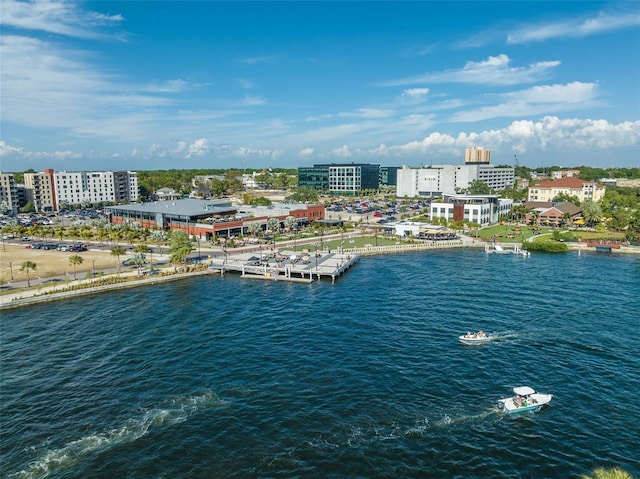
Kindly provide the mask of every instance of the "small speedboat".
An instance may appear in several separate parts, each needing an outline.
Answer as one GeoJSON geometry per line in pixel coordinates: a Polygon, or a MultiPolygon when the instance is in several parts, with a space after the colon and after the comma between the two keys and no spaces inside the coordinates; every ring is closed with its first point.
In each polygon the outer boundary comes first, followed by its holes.
{"type": "Polygon", "coordinates": [[[482,331],[475,333],[468,333],[459,337],[460,342],[468,345],[481,344],[489,342],[492,340],[492,336],[488,335],[482,331]]]}
{"type": "Polygon", "coordinates": [[[522,386],[513,388],[514,396],[507,398],[500,399],[498,402],[498,408],[503,412],[507,414],[511,414],[529,411],[539,411],[542,407],[550,402],[553,396],[552,394],[537,393],[533,388],[526,386],[522,386]]]}

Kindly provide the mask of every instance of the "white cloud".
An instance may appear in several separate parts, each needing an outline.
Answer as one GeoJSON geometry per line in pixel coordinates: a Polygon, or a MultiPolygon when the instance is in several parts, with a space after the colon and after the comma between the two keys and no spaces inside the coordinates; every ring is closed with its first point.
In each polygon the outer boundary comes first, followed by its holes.
{"type": "Polygon", "coordinates": [[[265,99],[255,96],[249,95],[245,95],[243,100],[243,104],[249,106],[263,105],[267,103],[265,99]]]}
{"type": "Polygon", "coordinates": [[[383,86],[397,86],[421,83],[461,83],[504,86],[535,82],[548,77],[552,69],[560,65],[560,61],[546,61],[533,63],[524,67],[510,67],[511,60],[505,53],[497,56],[491,56],[480,62],[469,61],[460,69],[445,70],[441,72],[427,73],[413,77],[388,81],[381,84],[383,86]]]}
{"type": "Polygon", "coordinates": [[[429,92],[429,88],[411,88],[409,89],[405,89],[401,94],[399,98],[400,103],[405,104],[417,104],[425,102],[427,98],[429,92]]]}
{"type": "MultiPolygon", "coordinates": [[[[455,136],[438,132],[434,132],[420,140],[394,146],[380,145],[367,153],[383,157],[414,157],[418,155],[429,157],[451,157],[460,158],[465,148],[480,145],[502,155],[514,153],[527,153],[533,155],[538,155],[548,152],[565,152],[564,158],[570,158],[574,165],[578,165],[582,155],[610,153],[617,149],[637,148],[640,143],[640,121],[629,121],[613,124],[605,120],[577,119],[563,119],[553,116],[547,116],[538,121],[521,120],[515,121],[501,129],[472,132],[460,132],[455,136]]],[[[542,159],[536,163],[541,165],[550,164],[542,159]]],[[[614,166],[610,164],[602,166],[614,166]]]]}
{"type": "Polygon", "coordinates": [[[116,26],[125,19],[120,15],[106,15],[94,12],[81,10],[76,2],[64,1],[57,2],[53,1],[29,1],[3,0],[0,4],[0,24],[11,27],[24,30],[42,31],[71,37],[86,38],[98,38],[106,36],[99,32],[98,28],[116,26]]]}
{"type": "Polygon", "coordinates": [[[369,108],[362,108],[352,112],[342,112],[337,115],[340,117],[354,118],[367,119],[373,119],[386,118],[392,116],[393,114],[392,110],[388,110],[369,108]]]}
{"type": "Polygon", "coordinates": [[[297,157],[304,160],[308,159],[313,156],[314,150],[313,148],[304,148],[298,152],[297,157]]]}
{"type": "Polygon", "coordinates": [[[201,138],[189,145],[188,151],[187,158],[191,158],[193,156],[204,156],[208,154],[209,150],[208,139],[204,138],[201,138]]]}
{"type": "Polygon", "coordinates": [[[601,13],[594,17],[577,19],[573,19],[557,22],[546,22],[541,24],[531,25],[508,34],[507,39],[508,43],[516,44],[521,43],[541,41],[562,37],[584,37],[596,34],[623,29],[640,25],[640,14],[636,10],[631,12],[601,13]]]}
{"type": "Polygon", "coordinates": [[[353,155],[348,146],[347,145],[343,145],[342,147],[335,149],[334,148],[331,152],[335,157],[342,158],[349,158],[353,155]]]}
{"type": "Polygon", "coordinates": [[[274,64],[277,60],[277,56],[272,55],[270,56],[264,56],[252,57],[244,58],[240,60],[243,63],[252,65],[255,64],[274,64]]]}
{"type": "Polygon", "coordinates": [[[553,85],[537,86],[524,90],[491,96],[491,105],[470,110],[458,112],[452,117],[452,121],[478,121],[500,117],[528,117],[592,107],[598,97],[597,84],[592,83],[573,82],[565,85],[553,85]]]}
{"type": "MultiPolygon", "coordinates": [[[[499,163],[501,157],[511,159],[514,153],[518,154],[522,164],[528,163],[535,166],[563,163],[571,165],[590,164],[606,167],[630,165],[638,167],[638,149],[640,145],[640,121],[627,121],[615,124],[602,119],[597,120],[574,118],[562,119],[556,116],[546,116],[538,120],[518,120],[498,129],[452,133],[433,131],[421,139],[399,144],[381,143],[374,147],[358,148],[345,144],[341,147],[324,151],[309,146],[291,155],[301,160],[313,158],[324,161],[358,161],[370,162],[374,158],[383,163],[392,164],[399,161],[405,164],[435,160],[439,163],[450,163],[460,161],[465,148],[480,145],[491,150],[495,162],[499,163]]],[[[147,148],[150,169],[173,168],[179,158],[215,157],[217,161],[229,161],[236,165],[238,157],[258,165],[287,157],[284,148],[262,148],[251,146],[234,147],[228,144],[210,145],[209,139],[202,138],[188,144],[180,140],[172,151],[156,143],[147,148]],[[165,163],[158,162],[165,157],[165,163]]],[[[82,154],[69,150],[57,150],[49,152],[35,152],[0,141],[0,155],[4,171],[19,171],[29,167],[40,170],[47,167],[71,169],[83,169],[87,161],[101,161],[110,168],[116,168],[114,161],[119,159],[121,168],[130,168],[131,155],[109,154],[82,154]]]]}

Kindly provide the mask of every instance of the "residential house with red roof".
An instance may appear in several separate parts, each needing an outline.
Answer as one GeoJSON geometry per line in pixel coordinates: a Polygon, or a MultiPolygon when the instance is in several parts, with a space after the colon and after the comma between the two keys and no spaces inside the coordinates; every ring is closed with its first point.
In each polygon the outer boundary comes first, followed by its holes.
{"type": "Polygon", "coordinates": [[[552,201],[560,195],[563,194],[577,197],[580,202],[587,200],[596,202],[603,198],[606,190],[605,186],[596,182],[581,180],[577,178],[563,178],[552,181],[546,181],[530,186],[528,193],[528,201],[552,201]]]}

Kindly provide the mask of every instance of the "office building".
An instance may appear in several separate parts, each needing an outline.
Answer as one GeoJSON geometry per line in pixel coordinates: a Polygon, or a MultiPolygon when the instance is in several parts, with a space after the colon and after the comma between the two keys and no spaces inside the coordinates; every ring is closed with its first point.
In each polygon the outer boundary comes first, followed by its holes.
{"type": "Polygon", "coordinates": [[[317,164],[312,167],[302,167],[298,169],[298,186],[312,188],[318,191],[326,193],[339,194],[355,194],[363,190],[378,190],[380,183],[380,165],[368,164],[353,164],[317,164]]]}

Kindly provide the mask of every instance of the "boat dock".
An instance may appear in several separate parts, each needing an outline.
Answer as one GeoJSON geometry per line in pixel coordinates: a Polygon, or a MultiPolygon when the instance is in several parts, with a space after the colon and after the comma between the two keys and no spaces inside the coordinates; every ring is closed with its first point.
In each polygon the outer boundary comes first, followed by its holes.
{"type": "Polygon", "coordinates": [[[485,244],[485,252],[489,253],[506,254],[512,254],[526,256],[530,255],[529,251],[523,249],[521,243],[505,243],[499,244],[495,242],[489,242],[485,244]]]}
{"type": "Polygon", "coordinates": [[[212,258],[209,269],[217,270],[223,275],[227,272],[240,273],[244,278],[255,279],[263,279],[277,281],[304,282],[308,283],[325,278],[330,278],[332,282],[352,266],[359,261],[359,255],[350,253],[332,252],[327,251],[309,252],[280,251],[276,253],[243,253],[212,258]]]}

